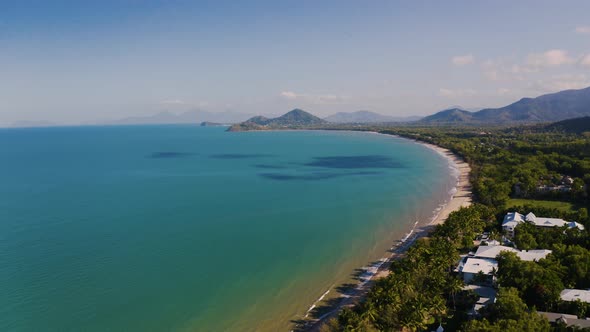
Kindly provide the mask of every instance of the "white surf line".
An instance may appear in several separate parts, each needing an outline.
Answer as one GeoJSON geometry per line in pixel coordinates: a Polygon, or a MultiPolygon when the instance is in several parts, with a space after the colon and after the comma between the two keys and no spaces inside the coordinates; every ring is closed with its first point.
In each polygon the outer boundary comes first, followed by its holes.
{"type": "Polygon", "coordinates": [[[332,285],[329,289],[318,298],[309,308],[306,313],[305,318],[309,318],[308,317],[311,312],[316,306],[319,302],[321,302],[330,291],[330,289],[334,286],[332,285]]]}

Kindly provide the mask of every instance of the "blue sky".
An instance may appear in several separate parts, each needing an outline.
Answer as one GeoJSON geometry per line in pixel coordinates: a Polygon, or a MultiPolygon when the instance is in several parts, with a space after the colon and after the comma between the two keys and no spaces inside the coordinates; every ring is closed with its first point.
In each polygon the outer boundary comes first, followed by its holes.
{"type": "Polygon", "coordinates": [[[0,125],[20,120],[45,120],[60,123],[83,123],[150,114],[165,110],[176,112],[197,108],[212,111],[230,110],[247,113],[278,114],[298,107],[323,116],[340,111],[371,110],[390,115],[426,115],[454,104],[470,108],[501,106],[523,97],[590,85],[590,1],[578,1],[298,1],[129,1],[1,1],[0,6],[0,125]]]}

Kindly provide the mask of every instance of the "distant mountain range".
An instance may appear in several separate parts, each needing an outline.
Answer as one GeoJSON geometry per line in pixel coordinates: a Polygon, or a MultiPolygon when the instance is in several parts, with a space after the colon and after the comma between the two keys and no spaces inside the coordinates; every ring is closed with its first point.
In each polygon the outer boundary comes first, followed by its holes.
{"type": "Polygon", "coordinates": [[[401,122],[407,122],[416,121],[423,118],[419,116],[403,117],[396,117],[384,115],[377,113],[369,111],[357,111],[348,113],[346,112],[340,112],[329,116],[323,119],[331,123],[378,123],[401,122]]]}
{"type": "Polygon", "coordinates": [[[252,114],[248,114],[229,111],[219,112],[211,112],[200,110],[190,110],[179,114],[168,112],[161,112],[151,116],[131,117],[123,119],[104,122],[101,124],[118,125],[145,124],[197,124],[203,122],[209,122],[229,124],[242,122],[253,116],[252,114]]]}
{"type": "MultiPolygon", "coordinates": [[[[568,119],[590,117],[590,87],[584,89],[563,91],[544,95],[534,98],[523,98],[516,102],[500,108],[490,108],[477,111],[469,111],[456,106],[422,118],[417,116],[411,117],[396,117],[384,115],[369,111],[345,112],[340,112],[321,119],[300,109],[295,109],[280,117],[272,118],[230,111],[220,112],[211,112],[200,110],[191,110],[181,113],[161,112],[151,116],[130,117],[124,119],[98,122],[85,124],[129,125],[136,124],[196,124],[204,122],[211,124],[236,124],[230,130],[255,130],[308,127],[333,124],[407,123],[414,125],[497,125],[554,122],[568,119]]],[[[58,124],[41,121],[20,121],[10,125],[16,127],[52,126],[58,124]]]]}
{"type": "Polygon", "coordinates": [[[280,117],[271,119],[260,116],[254,117],[241,124],[235,126],[230,130],[255,130],[304,127],[332,124],[388,123],[401,122],[417,125],[442,125],[446,124],[457,125],[497,125],[553,122],[575,118],[581,118],[590,116],[590,88],[575,90],[567,90],[555,93],[543,95],[535,98],[525,98],[504,107],[483,109],[478,111],[468,111],[456,106],[423,118],[417,117],[392,117],[368,111],[362,111],[347,113],[341,112],[327,117],[323,120],[299,109],[294,110],[280,117]]]}
{"type": "Polygon", "coordinates": [[[58,124],[52,122],[46,121],[17,121],[10,124],[10,127],[20,127],[24,128],[31,127],[48,127],[57,126],[58,124]]]}
{"type": "Polygon", "coordinates": [[[316,126],[317,125],[322,125],[328,122],[300,109],[295,109],[277,118],[267,118],[263,116],[255,116],[242,123],[231,126],[227,131],[267,130],[296,128],[316,126]]]}
{"type": "Polygon", "coordinates": [[[590,87],[585,89],[575,90],[567,90],[555,93],[543,95],[535,98],[524,98],[505,107],[484,109],[476,112],[471,112],[456,108],[451,108],[421,119],[418,123],[425,124],[496,124],[549,122],[556,121],[579,117],[590,116],[590,87]]]}

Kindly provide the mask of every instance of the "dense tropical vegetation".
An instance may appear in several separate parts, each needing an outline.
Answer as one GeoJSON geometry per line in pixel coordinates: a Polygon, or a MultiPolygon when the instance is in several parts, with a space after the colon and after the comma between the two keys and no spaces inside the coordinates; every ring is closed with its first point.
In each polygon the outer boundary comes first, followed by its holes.
{"type": "Polygon", "coordinates": [[[339,316],[323,326],[324,331],[417,331],[434,330],[441,323],[446,330],[479,331],[531,331],[568,330],[562,326],[550,326],[546,319],[537,314],[535,310],[569,313],[583,317],[590,312],[590,306],[581,302],[561,302],[559,294],[565,288],[590,288],[590,238],[586,230],[560,228],[541,229],[525,223],[516,228],[514,243],[520,249],[552,249],[553,253],[538,262],[521,260],[513,253],[502,253],[498,258],[497,283],[499,287],[496,303],[487,306],[476,319],[470,319],[467,314],[477,299],[474,294],[463,290],[463,280],[453,271],[461,254],[473,249],[476,237],[484,231],[499,235],[501,220],[507,211],[532,212],[539,216],[556,217],[577,221],[589,227],[588,211],[590,180],[590,136],[579,130],[569,132],[563,128],[538,125],[526,127],[488,129],[437,127],[363,128],[401,136],[442,146],[463,157],[472,166],[471,181],[476,204],[452,213],[443,225],[437,226],[428,238],[419,239],[403,257],[392,264],[390,274],[377,282],[364,300],[353,307],[343,309],[339,316]],[[520,199],[524,202],[540,202],[536,204],[506,207],[510,199],[520,199]],[[557,209],[542,202],[564,201],[570,209],[557,209]]]}

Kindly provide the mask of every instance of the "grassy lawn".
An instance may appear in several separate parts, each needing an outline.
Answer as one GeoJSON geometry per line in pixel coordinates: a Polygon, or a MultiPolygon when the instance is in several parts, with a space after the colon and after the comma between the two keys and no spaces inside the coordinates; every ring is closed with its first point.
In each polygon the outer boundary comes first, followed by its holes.
{"type": "Polygon", "coordinates": [[[522,206],[526,205],[539,207],[552,208],[557,209],[563,211],[577,211],[577,207],[573,204],[568,202],[556,201],[538,200],[526,199],[509,199],[507,202],[507,207],[522,206]]]}

